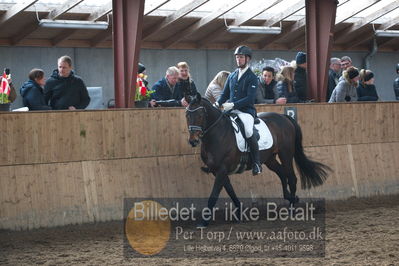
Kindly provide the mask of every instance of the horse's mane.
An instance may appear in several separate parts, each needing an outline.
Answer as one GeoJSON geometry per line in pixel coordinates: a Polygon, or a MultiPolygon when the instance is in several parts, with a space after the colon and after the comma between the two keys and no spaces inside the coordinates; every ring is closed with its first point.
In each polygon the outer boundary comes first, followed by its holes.
{"type": "Polygon", "coordinates": [[[217,111],[218,113],[223,112],[219,109],[214,107],[213,105],[208,99],[201,96],[201,98],[199,98],[200,95],[197,95],[198,97],[193,97],[191,101],[190,100],[190,105],[193,104],[198,104],[203,106],[207,109],[209,109],[217,111]]]}

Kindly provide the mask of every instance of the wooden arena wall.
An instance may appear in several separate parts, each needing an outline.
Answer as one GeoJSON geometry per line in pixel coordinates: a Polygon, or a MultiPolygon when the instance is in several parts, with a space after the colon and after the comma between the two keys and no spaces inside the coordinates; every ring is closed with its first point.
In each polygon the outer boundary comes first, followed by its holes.
{"type": "MultiPolygon", "coordinates": [[[[127,197],[209,197],[213,182],[213,177],[200,172],[199,148],[191,148],[187,141],[188,135],[184,109],[180,108],[163,109],[137,109],[94,111],[76,111],[9,113],[0,113],[0,229],[18,230],[122,219],[122,200],[127,197]]],[[[298,120],[302,128],[306,152],[312,158],[330,166],[334,171],[323,186],[308,191],[298,190],[299,197],[324,197],[328,199],[341,199],[399,193],[399,103],[393,102],[375,103],[325,104],[297,104],[298,120]]],[[[282,197],[281,183],[276,175],[265,168],[264,174],[254,177],[249,173],[232,176],[232,183],[239,197],[282,197]]],[[[259,105],[257,111],[271,111],[283,113],[285,106],[273,105],[259,105]]]]}

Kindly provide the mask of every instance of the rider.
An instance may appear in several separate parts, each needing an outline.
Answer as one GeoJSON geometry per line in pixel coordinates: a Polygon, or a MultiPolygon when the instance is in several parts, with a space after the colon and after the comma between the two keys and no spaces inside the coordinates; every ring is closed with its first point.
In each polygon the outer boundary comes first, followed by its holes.
{"type": "MultiPolygon", "coordinates": [[[[394,89],[395,96],[397,101],[399,101],[399,75],[394,81],[393,87],[394,89]]],[[[396,73],[399,74],[399,62],[396,66],[396,73]]]]}
{"type": "Polygon", "coordinates": [[[250,48],[246,46],[238,46],[236,49],[234,54],[238,68],[234,72],[229,75],[224,87],[223,93],[217,102],[215,102],[216,107],[222,105],[225,111],[233,110],[232,112],[237,114],[243,123],[245,130],[245,135],[249,145],[253,164],[252,174],[256,175],[262,172],[259,156],[259,149],[256,137],[253,133],[254,121],[256,114],[256,110],[254,106],[258,82],[256,76],[249,67],[249,62],[252,56],[252,52],[250,48]]]}

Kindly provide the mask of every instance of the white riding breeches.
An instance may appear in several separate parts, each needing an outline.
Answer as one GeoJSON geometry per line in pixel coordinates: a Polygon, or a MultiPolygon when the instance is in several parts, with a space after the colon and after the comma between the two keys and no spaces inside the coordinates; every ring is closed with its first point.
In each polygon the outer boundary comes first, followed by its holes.
{"type": "Polygon", "coordinates": [[[232,113],[236,113],[244,125],[246,139],[252,137],[253,133],[254,121],[254,117],[250,114],[242,112],[238,110],[233,110],[232,113]]]}

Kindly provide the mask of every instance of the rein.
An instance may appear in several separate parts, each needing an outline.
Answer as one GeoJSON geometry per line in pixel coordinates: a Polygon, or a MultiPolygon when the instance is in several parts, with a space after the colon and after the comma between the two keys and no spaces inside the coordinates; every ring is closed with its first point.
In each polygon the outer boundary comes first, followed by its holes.
{"type": "MultiPolygon", "coordinates": [[[[201,131],[200,138],[202,138],[220,121],[224,114],[222,111],[221,113],[217,120],[214,122],[204,131],[201,126],[189,125],[188,127],[189,131],[201,131]]],[[[204,106],[200,106],[192,110],[188,109],[188,106],[186,109],[187,112],[193,113],[201,109],[205,109],[204,110],[206,114],[206,110],[204,106]]]]}

